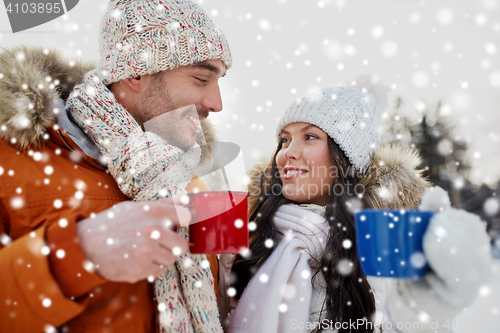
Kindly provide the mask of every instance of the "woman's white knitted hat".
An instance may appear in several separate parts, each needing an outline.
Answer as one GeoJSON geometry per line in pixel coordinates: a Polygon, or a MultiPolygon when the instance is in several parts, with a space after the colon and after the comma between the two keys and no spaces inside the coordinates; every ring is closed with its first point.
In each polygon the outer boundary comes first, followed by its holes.
{"type": "Polygon", "coordinates": [[[313,93],[291,104],[280,121],[277,129],[278,143],[281,138],[281,133],[287,125],[297,122],[304,122],[312,124],[320,128],[334,140],[346,155],[356,171],[364,171],[369,165],[371,153],[379,147],[380,141],[379,125],[381,112],[387,108],[387,94],[389,90],[379,82],[379,79],[374,76],[363,76],[355,79],[350,85],[323,89],[313,93]]]}
{"type": "Polygon", "coordinates": [[[106,85],[124,79],[146,74],[153,74],[158,72],[183,66],[210,59],[221,59],[227,68],[231,67],[232,59],[229,47],[224,33],[218,28],[214,24],[202,8],[188,0],[110,0],[106,14],[102,18],[99,42],[100,59],[99,64],[101,78],[106,85]]]}

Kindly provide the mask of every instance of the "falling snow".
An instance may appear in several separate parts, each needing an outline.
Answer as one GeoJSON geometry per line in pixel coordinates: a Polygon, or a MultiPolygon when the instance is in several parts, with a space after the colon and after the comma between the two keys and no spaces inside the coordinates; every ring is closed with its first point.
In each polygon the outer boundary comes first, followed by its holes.
{"type": "MultiPolygon", "coordinates": [[[[275,121],[295,98],[299,98],[312,88],[332,86],[348,81],[358,74],[377,72],[396,94],[403,97],[407,113],[423,115],[431,105],[444,101],[441,113],[457,120],[458,132],[471,138],[472,181],[476,184],[495,184],[500,176],[498,154],[500,142],[498,100],[500,85],[499,43],[500,23],[498,13],[500,2],[496,0],[467,1],[443,3],[428,1],[394,3],[387,1],[377,4],[368,1],[355,5],[347,1],[312,1],[309,6],[286,0],[268,1],[253,1],[244,6],[216,0],[202,3],[216,22],[232,37],[228,40],[235,55],[235,65],[228,72],[228,76],[220,81],[225,110],[210,117],[222,124],[218,128],[221,139],[238,143],[244,152],[246,166],[258,158],[268,158],[275,147],[275,121]],[[375,13],[368,18],[360,20],[360,5],[366,13],[375,13]]],[[[97,59],[97,50],[94,46],[99,23],[88,14],[103,10],[103,3],[91,0],[79,3],[82,13],[76,9],[39,29],[55,33],[21,34],[0,34],[1,45],[6,47],[23,42],[57,47],[85,59],[97,59]]],[[[500,294],[499,269],[491,274],[498,279],[479,290],[480,302],[463,313],[478,318],[500,317],[500,308],[491,300],[500,294]]],[[[56,164],[51,164],[41,152],[33,151],[29,156],[38,163],[45,176],[39,180],[46,185],[54,184],[58,176],[56,164]]],[[[499,197],[488,197],[481,206],[484,216],[494,217],[500,210],[499,197]]],[[[450,159],[456,153],[450,140],[443,138],[438,145],[439,154],[450,159]]],[[[10,209],[22,209],[26,204],[23,195],[31,189],[20,189],[8,204],[10,209]]],[[[87,185],[77,179],[73,184],[74,200],[84,200],[87,185]]],[[[55,87],[61,83],[45,77],[43,83],[22,82],[22,89],[40,85],[55,87]]],[[[347,276],[352,270],[352,262],[340,261],[335,269],[347,276]]],[[[20,114],[13,123],[20,129],[30,125],[30,118],[20,114]]],[[[14,177],[17,171],[0,168],[0,177],[14,177]]],[[[433,231],[442,239],[449,235],[446,230],[437,228],[433,231]]],[[[409,263],[415,266],[421,265],[425,258],[417,256],[409,263]]],[[[55,210],[63,207],[63,200],[52,198],[55,210]]],[[[342,242],[343,249],[352,249],[353,241],[347,239],[342,242]]],[[[3,246],[13,241],[3,233],[0,237],[3,246]]],[[[456,188],[464,187],[464,179],[456,178],[454,182],[456,188]]],[[[86,261],[84,269],[95,272],[95,265],[86,261]]],[[[65,259],[65,251],[53,249],[59,259],[65,259]]],[[[40,300],[45,308],[53,304],[48,297],[40,300]]],[[[17,61],[24,62],[27,56],[19,52],[16,56],[17,61]]],[[[279,304],[279,312],[288,311],[287,303],[279,304]]],[[[64,229],[69,222],[63,218],[57,222],[64,229]]],[[[420,321],[428,320],[427,313],[418,313],[420,321]]],[[[271,249],[275,243],[268,238],[264,245],[271,249]]],[[[257,223],[249,222],[248,229],[255,232],[257,223]]],[[[383,187],[379,195],[389,197],[390,193],[383,187]]],[[[266,284],[269,277],[261,274],[259,281],[266,284]]],[[[57,332],[54,327],[46,325],[45,332],[57,332]]],[[[160,303],[157,310],[165,311],[168,305],[160,303]]],[[[115,11],[112,16],[119,20],[123,13],[115,11]]],[[[235,220],[235,227],[241,228],[243,221],[235,220]]],[[[159,231],[152,231],[151,238],[159,237],[159,231]]],[[[110,237],[105,243],[113,245],[115,241],[110,237]]],[[[48,254],[49,248],[44,246],[41,253],[48,254]]],[[[115,213],[109,213],[107,218],[114,219],[115,213]]],[[[8,74],[0,73],[0,81],[8,74]]],[[[236,294],[231,287],[227,294],[236,294]]],[[[5,24],[1,31],[10,30],[5,24]]],[[[181,250],[174,249],[177,256],[181,250]]]]}

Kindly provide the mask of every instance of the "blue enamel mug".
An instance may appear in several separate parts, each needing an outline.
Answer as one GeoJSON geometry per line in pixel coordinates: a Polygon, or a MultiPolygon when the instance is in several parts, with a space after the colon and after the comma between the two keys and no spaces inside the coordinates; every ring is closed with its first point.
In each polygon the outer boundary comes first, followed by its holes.
{"type": "Polygon", "coordinates": [[[433,213],[425,211],[385,210],[364,209],[355,212],[357,247],[361,267],[366,275],[404,279],[419,279],[425,276],[428,269],[428,265],[423,250],[422,243],[423,237],[433,213]]]}

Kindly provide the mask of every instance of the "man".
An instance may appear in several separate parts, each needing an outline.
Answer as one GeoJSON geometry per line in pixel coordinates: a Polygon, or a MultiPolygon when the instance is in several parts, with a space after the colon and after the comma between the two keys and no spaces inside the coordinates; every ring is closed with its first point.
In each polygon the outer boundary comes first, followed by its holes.
{"type": "Polygon", "coordinates": [[[200,128],[200,120],[222,109],[218,81],[231,65],[231,55],[225,37],[200,7],[187,0],[156,1],[111,1],[101,24],[99,69],[89,71],[91,66],[67,61],[54,51],[38,48],[21,47],[0,52],[0,247],[0,269],[2,273],[0,288],[0,328],[11,332],[153,332],[159,328],[163,332],[220,331],[212,277],[204,256],[194,256],[187,253],[186,229],[172,230],[180,225],[179,220],[190,221],[190,212],[173,204],[172,195],[201,185],[190,181],[200,160],[200,148],[195,144],[200,128]],[[146,123],[177,109],[185,110],[173,115],[166,141],[155,134],[143,131],[146,123]],[[158,276],[154,287],[146,280],[158,276]]]}

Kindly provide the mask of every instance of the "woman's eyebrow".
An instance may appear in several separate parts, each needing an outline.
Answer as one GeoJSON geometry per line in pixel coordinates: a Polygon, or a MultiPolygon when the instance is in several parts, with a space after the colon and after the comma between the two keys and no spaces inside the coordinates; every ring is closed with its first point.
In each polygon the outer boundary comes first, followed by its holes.
{"type": "Polygon", "coordinates": [[[312,127],[317,127],[314,125],[310,124],[306,126],[301,129],[301,132],[303,132],[307,130],[312,127]]]}
{"type": "MultiPolygon", "coordinates": [[[[310,128],[313,127],[317,127],[314,125],[310,124],[308,125],[303,127],[300,131],[302,132],[306,131],[310,128]]],[[[283,129],[282,134],[291,134],[288,131],[284,130],[283,129]]]]}

